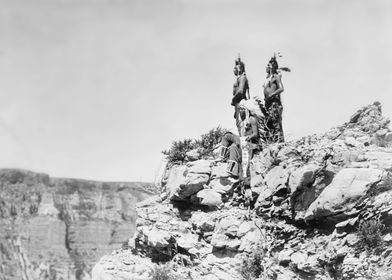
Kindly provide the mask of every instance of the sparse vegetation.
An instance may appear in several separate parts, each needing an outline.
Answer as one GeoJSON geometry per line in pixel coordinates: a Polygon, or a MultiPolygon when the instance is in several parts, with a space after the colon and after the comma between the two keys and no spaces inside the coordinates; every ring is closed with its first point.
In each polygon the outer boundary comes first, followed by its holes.
{"type": "Polygon", "coordinates": [[[162,152],[167,158],[170,163],[175,163],[177,162],[182,163],[185,161],[187,152],[196,148],[197,146],[195,140],[191,139],[183,139],[185,140],[181,140],[175,141],[173,142],[171,148],[168,150],[162,151],[162,152]]]}
{"type": "Polygon", "coordinates": [[[381,223],[380,217],[376,217],[378,218],[370,219],[372,220],[361,221],[358,227],[358,233],[360,240],[360,246],[363,247],[368,250],[371,250],[379,247],[382,246],[383,241],[382,240],[382,232],[385,226],[381,223]]]}
{"type": "Polygon", "coordinates": [[[208,157],[212,155],[214,149],[220,142],[222,137],[228,130],[222,128],[219,126],[212,129],[207,133],[202,135],[200,139],[187,139],[175,141],[172,144],[169,150],[165,150],[161,152],[167,157],[169,163],[182,163],[186,162],[187,158],[186,153],[192,150],[197,150],[201,157],[208,157]]]}
{"type": "Polygon", "coordinates": [[[227,134],[228,130],[224,129],[219,126],[218,127],[211,129],[208,133],[204,134],[201,136],[201,140],[197,142],[199,146],[198,148],[202,156],[208,156],[212,155],[212,153],[215,147],[220,143],[221,139],[226,132],[227,134]]]}
{"type": "Polygon", "coordinates": [[[242,260],[242,263],[240,269],[240,274],[244,280],[251,280],[259,278],[259,276],[263,273],[264,269],[262,264],[265,253],[262,247],[261,246],[257,246],[257,248],[249,255],[242,260]]]}
{"type": "Polygon", "coordinates": [[[171,269],[169,265],[156,265],[152,272],[152,280],[172,280],[173,278],[172,274],[171,273],[171,269]]]}

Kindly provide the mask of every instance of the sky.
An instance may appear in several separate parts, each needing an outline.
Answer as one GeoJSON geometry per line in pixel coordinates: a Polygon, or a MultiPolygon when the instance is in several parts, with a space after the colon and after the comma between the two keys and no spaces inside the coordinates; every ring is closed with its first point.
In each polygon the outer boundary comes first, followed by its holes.
{"type": "Polygon", "coordinates": [[[233,72],[234,60],[239,52],[245,64],[250,86],[250,94],[261,96],[266,64],[273,53],[279,50],[283,56],[279,61],[280,66],[289,66],[293,72],[283,74],[283,125],[287,139],[296,139],[310,134],[323,132],[346,121],[359,108],[377,100],[381,102],[385,116],[392,117],[391,87],[392,77],[392,1],[338,0],[259,0],[255,1],[225,0],[159,0],[0,0],[0,168],[20,168],[47,173],[55,177],[69,177],[111,181],[153,181],[162,158],[161,151],[167,149],[174,140],[198,137],[217,125],[234,130],[233,108],[230,104],[234,79],[233,72]]]}

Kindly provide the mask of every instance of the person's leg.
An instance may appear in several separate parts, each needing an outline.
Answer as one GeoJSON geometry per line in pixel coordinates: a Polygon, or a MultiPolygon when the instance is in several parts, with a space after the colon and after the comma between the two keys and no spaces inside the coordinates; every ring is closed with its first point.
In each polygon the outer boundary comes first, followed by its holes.
{"type": "Polygon", "coordinates": [[[219,153],[219,157],[222,159],[226,159],[229,154],[229,146],[230,146],[234,143],[240,143],[240,141],[239,137],[231,133],[226,133],[222,138],[221,143],[221,147],[219,153]]]}
{"type": "Polygon", "coordinates": [[[235,177],[237,177],[239,176],[240,168],[239,166],[241,162],[241,150],[240,145],[236,143],[232,143],[229,148],[229,159],[228,163],[227,172],[231,175],[235,177]]]}
{"type": "Polygon", "coordinates": [[[283,107],[280,105],[278,109],[278,122],[279,130],[278,128],[279,134],[279,142],[284,142],[284,134],[282,124],[282,117],[283,107]]]}

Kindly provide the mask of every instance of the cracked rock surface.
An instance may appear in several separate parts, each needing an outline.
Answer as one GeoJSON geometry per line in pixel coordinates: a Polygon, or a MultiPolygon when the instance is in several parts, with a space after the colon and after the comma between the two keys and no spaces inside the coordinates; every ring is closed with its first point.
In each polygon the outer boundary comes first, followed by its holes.
{"type": "Polygon", "coordinates": [[[388,127],[389,121],[382,116],[380,103],[376,102],[357,111],[348,122],[320,135],[313,135],[285,143],[271,144],[255,155],[250,164],[252,201],[249,208],[240,183],[227,180],[225,173],[225,163],[217,163],[213,158],[203,159],[193,153],[190,162],[180,165],[168,166],[160,184],[160,195],[137,204],[136,232],[130,239],[128,245],[102,258],[94,267],[93,279],[151,279],[158,263],[167,265],[176,279],[235,280],[242,279],[243,260],[257,252],[261,252],[257,261],[262,268],[257,279],[383,279],[392,272],[392,135],[388,127]],[[382,241],[376,248],[366,248],[358,226],[367,221],[378,221],[382,226],[378,234],[382,241]]]}

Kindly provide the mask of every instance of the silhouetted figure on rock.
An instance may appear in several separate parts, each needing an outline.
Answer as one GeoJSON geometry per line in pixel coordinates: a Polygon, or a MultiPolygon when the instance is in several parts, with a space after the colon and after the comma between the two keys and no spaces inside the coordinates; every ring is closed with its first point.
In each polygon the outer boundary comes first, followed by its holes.
{"type": "Polygon", "coordinates": [[[249,86],[245,71],[245,64],[241,60],[239,56],[235,61],[234,74],[236,76],[236,80],[233,86],[233,97],[231,103],[231,105],[235,107],[234,118],[236,119],[236,123],[238,130],[240,130],[239,126],[240,122],[240,120],[238,108],[238,104],[239,104],[241,100],[246,100],[250,98],[249,93],[249,86]]]}
{"type": "Polygon", "coordinates": [[[272,142],[284,142],[284,136],[282,124],[282,116],[283,108],[281,100],[281,94],[284,90],[284,88],[281,79],[281,74],[279,70],[290,72],[290,68],[279,68],[276,56],[280,54],[275,54],[270,60],[266,68],[267,76],[266,80],[263,86],[264,88],[265,107],[267,112],[267,127],[269,131],[267,138],[272,142]]]}

